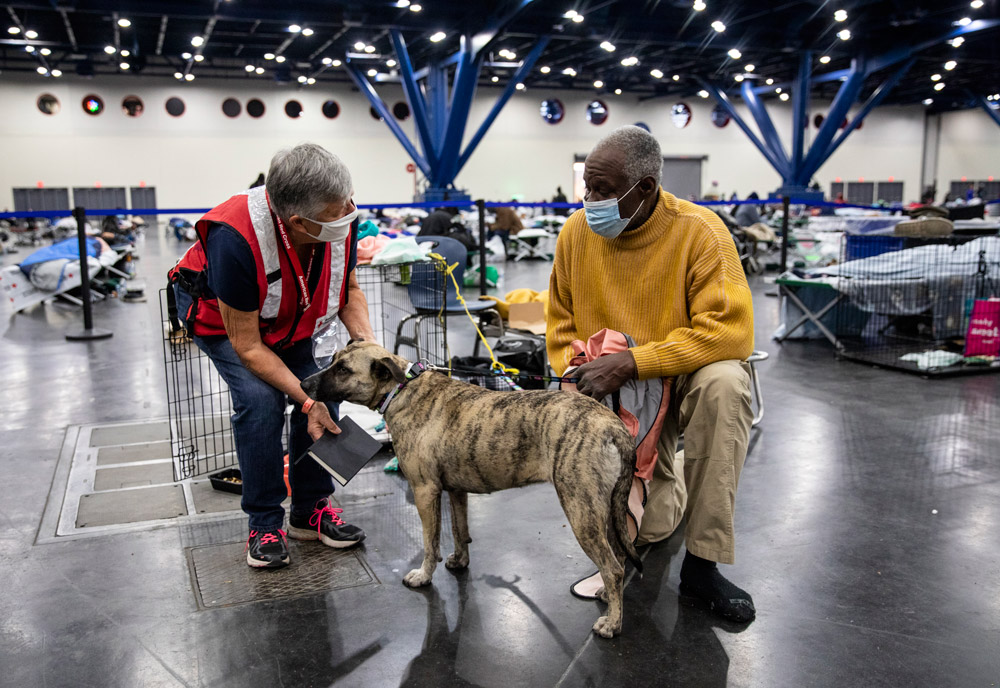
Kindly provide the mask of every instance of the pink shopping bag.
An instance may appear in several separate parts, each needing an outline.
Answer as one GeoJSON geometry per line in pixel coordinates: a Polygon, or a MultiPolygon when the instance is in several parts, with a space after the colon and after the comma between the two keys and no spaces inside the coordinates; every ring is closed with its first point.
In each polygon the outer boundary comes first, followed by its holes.
{"type": "Polygon", "coordinates": [[[988,300],[976,300],[973,305],[965,344],[965,356],[1000,356],[1000,299],[992,298],[988,300]]]}

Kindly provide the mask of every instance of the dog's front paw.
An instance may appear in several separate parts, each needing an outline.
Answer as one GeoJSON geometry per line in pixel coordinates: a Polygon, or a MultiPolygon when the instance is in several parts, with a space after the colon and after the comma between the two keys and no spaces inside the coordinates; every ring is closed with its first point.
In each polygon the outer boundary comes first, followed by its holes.
{"type": "Polygon", "coordinates": [[[616,624],[611,621],[608,616],[601,616],[593,626],[593,631],[602,637],[607,638],[611,638],[620,633],[621,627],[620,622],[616,624]]]}
{"type": "Polygon", "coordinates": [[[468,567],[469,561],[469,556],[467,552],[459,557],[458,552],[450,554],[445,563],[446,568],[453,570],[463,569],[468,567]]]}
{"type": "Polygon", "coordinates": [[[403,579],[404,585],[413,588],[425,586],[431,582],[431,575],[426,573],[421,569],[413,569],[403,579]]]}

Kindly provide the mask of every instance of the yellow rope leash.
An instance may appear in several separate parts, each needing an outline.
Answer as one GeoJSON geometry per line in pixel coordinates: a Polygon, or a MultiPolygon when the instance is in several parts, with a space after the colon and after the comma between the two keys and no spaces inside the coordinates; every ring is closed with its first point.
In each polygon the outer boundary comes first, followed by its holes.
{"type": "Polygon", "coordinates": [[[491,368],[507,375],[515,375],[519,373],[519,369],[506,366],[498,361],[484,334],[480,329],[478,323],[469,310],[460,288],[454,275],[454,271],[459,266],[457,262],[449,266],[445,258],[439,254],[432,252],[427,255],[434,260],[437,269],[450,277],[456,292],[457,299],[462,306],[473,325],[480,339],[485,346],[492,362],[491,368]]]}

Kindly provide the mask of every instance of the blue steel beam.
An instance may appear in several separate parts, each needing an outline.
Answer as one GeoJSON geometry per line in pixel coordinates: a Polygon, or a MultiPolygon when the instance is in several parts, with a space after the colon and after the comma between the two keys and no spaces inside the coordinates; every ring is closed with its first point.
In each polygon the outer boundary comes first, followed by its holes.
{"type": "Polygon", "coordinates": [[[974,98],[976,102],[994,121],[1000,127],[1000,111],[994,108],[992,103],[980,94],[976,94],[974,98]]]}
{"type": "Polygon", "coordinates": [[[714,85],[699,78],[700,85],[711,94],[715,99],[727,112],[732,120],[736,122],[746,135],[783,179],[788,182],[791,172],[783,162],[778,160],[750,128],[736,110],[726,94],[714,85]]]}
{"type": "Polygon", "coordinates": [[[517,84],[529,73],[548,44],[549,36],[543,36],[537,42],[508,83],[504,91],[499,97],[484,120],[466,146],[458,161],[455,171],[456,177],[467,162],[469,158],[514,92],[517,84]]]}
{"type": "Polygon", "coordinates": [[[810,94],[810,78],[812,53],[808,50],[803,52],[801,56],[797,78],[792,91],[793,118],[792,123],[792,153],[790,163],[793,173],[792,177],[797,177],[804,159],[805,151],[804,144],[805,128],[807,124],[809,98],[810,94]]]}
{"type": "Polygon", "coordinates": [[[354,63],[347,59],[344,65],[349,75],[359,89],[368,99],[414,162],[421,170],[425,176],[429,177],[433,174],[427,160],[418,152],[377,93],[367,78],[354,63]]]}
{"type": "Polygon", "coordinates": [[[784,168],[791,170],[791,164],[782,142],[764,105],[753,91],[749,82],[745,80],[742,85],[742,94],[744,102],[755,121],[764,141],[772,152],[775,158],[783,163],[784,168]]]}
{"type": "Polygon", "coordinates": [[[873,92],[845,129],[841,133],[828,147],[824,157],[824,161],[830,158],[840,145],[844,142],[851,132],[855,130],[872,110],[880,104],[905,75],[915,62],[915,58],[910,58],[895,72],[873,92]]]}
{"type": "Polygon", "coordinates": [[[460,167],[460,153],[483,59],[473,55],[469,42],[463,35],[460,46],[461,58],[455,72],[449,109],[447,126],[441,151],[442,168],[441,178],[454,180],[460,167]]]}
{"type": "Polygon", "coordinates": [[[866,73],[862,61],[855,59],[852,63],[851,74],[841,87],[831,106],[827,116],[815,138],[805,159],[799,169],[793,182],[798,185],[805,186],[826,159],[826,150],[847,114],[851,105],[855,102],[864,83],[866,73]]]}
{"type": "MultiPolygon", "coordinates": [[[[439,152],[435,149],[430,130],[429,120],[424,99],[419,87],[405,42],[400,31],[396,29],[391,29],[390,34],[400,70],[400,79],[403,86],[405,95],[415,122],[418,136],[429,166],[433,170],[437,169],[439,152]]],[[[425,176],[432,176],[426,172],[425,176]]]]}
{"type": "Polygon", "coordinates": [[[445,131],[447,126],[448,116],[447,96],[448,92],[447,68],[433,62],[429,67],[429,72],[424,89],[429,108],[431,131],[434,148],[440,157],[444,145],[445,131]]]}

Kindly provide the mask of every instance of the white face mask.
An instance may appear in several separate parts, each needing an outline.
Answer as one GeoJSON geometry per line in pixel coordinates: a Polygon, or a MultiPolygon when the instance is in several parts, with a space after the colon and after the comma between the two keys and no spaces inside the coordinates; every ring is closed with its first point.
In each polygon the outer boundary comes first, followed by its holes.
{"type": "Polygon", "coordinates": [[[330,222],[321,222],[307,218],[302,218],[321,226],[319,234],[314,237],[322,242],[333,242],[344,241],[350,232],[350,227],[359,214],[359,210],[355,207],[353,211],[342,217],[330,222]]]}

